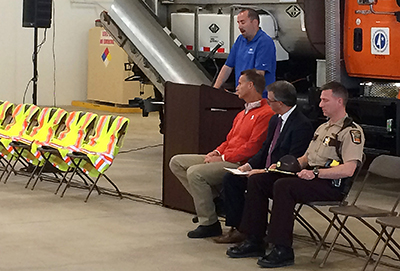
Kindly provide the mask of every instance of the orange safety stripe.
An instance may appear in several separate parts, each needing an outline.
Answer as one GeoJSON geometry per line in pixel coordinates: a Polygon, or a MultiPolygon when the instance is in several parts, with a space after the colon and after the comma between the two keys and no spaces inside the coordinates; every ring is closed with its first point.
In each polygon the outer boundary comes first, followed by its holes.
{"type": "Polygon", "coordinates": [[[0,137],[5,139],[9,139],[12,137],[2,134],[0,134],[0,137]]]}
{"type": "MultiPolygon", "coordinates": [[[[79,133],[79,135],[74,145],[75,146],[79,147],[80,146],[82,141],[83,141],[83,138],[85,134],[83,131],[83,129],[80,129],[78,135],[79,133]]],[[[92,113],[86,113],[90,115],[86,115],[85,121],[82,127],[86,128],[86,126],[90,120],[93,115],[92,113]]]]}
{"type": "MultiPolygon", "coordinates": [[[[115,147],[115,146],[114,142],[116,141],[116,137],[115,134],[112,134],[111,139],[107,147],[107,151],[105,152],[110,153],[111,153],[111,152],[115,147]]],[[[118,120],[117,126],[115,130],[116,131],[118,131],[121,126],[121,124],[123,120],[123,119],[121,116],[118,120]]]]}
{"type": "Polygon", "coordinates": [[[13,103],[6,101],[4,101],[3,104],[3,111],[1,112],[0,119],[1,119],[3,120],[7,111],[8,106],[13,103]]]}
{"type": "Polygon", "coordinates": [[[61,140],[62,140],[70,130],[70,127],[72,123],[75,119],[77,116],[78,115],[76,111],[75,111],[71,113],[67,119],[65,125],[66,125],[66,129],[60,133],[59,137],[57,138],[61,140]]]}
{"type": "Polygon", "coordinates": [[[108,165],[105,163],[103,163],[102,166],[101,165],[98,169],[97,167],[97,171],[99,171],[99,172],[103,170],[103,168],[104,168],[108,165]]]}
{"type": "Polygon", "coordinates": [[[33,128],[31,135],[32,136],[36,135],[41,128],[42,128],[44,124],[44,120],[46,115],[49,110],[49,108],[44,108],[41,113],[39,117],[40,117],[38,121],[39,125],[37,125],[37,126],[33,128]]]}
{"type": "Polygon", "coordinates": [[[101,130],[102,130],[104,125],[107,118],[107,116],[102,116],[96,130],[96,136],[91,138],[89,145],[93,146],[94,145],[96,144],[96,140],[100,135],[101,130]]]}
{"type": "Polygon", "coordinates": [[[18,136],[22,136],[23,132],[24,132],[28,125],[28,122],[26,118],[23,123],[23,129],[21,129],[21,130],[18,135],[18,136]]]}
{"type": "Polygon", "coordinates": [[[54,124],[57,124],[60,120],[60,118],[67,112],[63,110],[60,110],[58,107],[58,113],[54,122],[54,124]]]}
{"type": "Polygon", "coordinates": [[[103,157],[110,165],[113,161],[113,157],[109,155],[105,154],[103,154],[103,157]]]}
{"type": "Polygon", "coordinates": [[[19,104],[15,109],[12,115],[13,120],[12,123],[8,124],[5,128],[4,130],[8,130],[12,127],[15,122],[15,118],[20,112],[22,110],[23,104],[19,104]]]}
{"type": "Polygon", "coordinates": [[[98,171],[100,167],[104,162],[104,160],[100,159],[99,162],[95,163],[95,167],[98,171]]]}
{"type": "MultiPolygon", "coordinates": [[[[29,108],[29,113],[27,117],[25,119],[23,123],[22,129],[21,130],[18,135],[19,136],[21,137],[25,130],[28,126],[28,121],[30,121],[30,117],[33,117],[29,115],[31,115],[33,110],[31,109],[35,106],[29,106],[28,104],[29,108]]],[[[36,106],[35,107],[36,109],[36,106]]]]}
{"type": "Polygon", "coordinates": [[[59,148],[63,148],[63,146],[57,144],[52,142],[51,142],[48,144],[52,147],[59,148]]]}

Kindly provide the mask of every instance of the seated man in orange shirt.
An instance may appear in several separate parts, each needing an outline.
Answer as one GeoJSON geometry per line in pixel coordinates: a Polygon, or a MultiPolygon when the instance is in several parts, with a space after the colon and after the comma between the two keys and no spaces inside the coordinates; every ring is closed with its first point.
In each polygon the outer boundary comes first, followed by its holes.
{"type": "Polygon", "coordinates": [[[236,90],[237,95],[246,102],[244,110],[238,113],[233,123],[233,126],[224,142],[214,150],[206,155],[190,154],[177,155],[171,158],[170,165],[170,169],[192,196],[200,225],[195,230],[188,232],[188,238],[202,238],[222,235],[222,230],[215,209],[212,187],[221,184],[225,173],[224,167],[236,168],[240,165],[246,163],[249,158],[256,154],[261,147],[263,142],[266,138],[269,120],[275,114],[262,96],[265,86],[265,78],[253,69],[243,71],[239,79],[239,83],[236,90]]]}

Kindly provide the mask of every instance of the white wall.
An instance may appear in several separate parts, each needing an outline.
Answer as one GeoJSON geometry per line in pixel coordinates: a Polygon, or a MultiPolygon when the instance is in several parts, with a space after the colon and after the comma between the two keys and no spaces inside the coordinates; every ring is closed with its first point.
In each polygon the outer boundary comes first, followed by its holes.
{"type": "MultiPolygon", "coordinates": [[[[53,23],[51,28],[47,30],[47,41],[43,46],[38,57],[38,69],[39,73],[38,90],[38,105],[53,105],[53,96],[54,92],[53,81],[53,55],[52,51],[53,31],[55,29],[56,79],[56,106],[69,105],[74,100],[86,100],[87,74],[87,56],[88,30],[94,26],[94,22],[104,8],[109,8],[111,4],[103,0],[102,5],[93,4],[71,3],[72,2],[82,2],[86,0],[57,0],[52,2],[55,8],[55,15],[53,12],[53,23]]],[[[28,82],[32,78],[33,72],[32,56],[33,48],[33,28],[22,28],[22,12],[23,0],[0,0],[0,5],[2,9],[2,25],[3,33],[0,39],[0,100],[6,100],[16,103],[22,103],[24,91],[28,82]]],[[[25,102],[32,103],[32,85],[31,83],[26,96],[25,102]]],[[[44,29],[39,29],[39,42],[42,41],[44,29]]],[[[97,2],[88,0],[87,2],[97,2]]]]}

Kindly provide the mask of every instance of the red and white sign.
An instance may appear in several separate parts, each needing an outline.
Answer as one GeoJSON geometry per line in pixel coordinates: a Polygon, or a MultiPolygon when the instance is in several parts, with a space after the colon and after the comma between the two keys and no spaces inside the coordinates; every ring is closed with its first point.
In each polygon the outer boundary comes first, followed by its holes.
{"type": "Polygon", "coordinates": [[[100,35],[100,39],[99,41],[100,45],[107,46],[112,46],[114,45],[114,41],[112,37],[104,30],[102,30],[100,35]]]}

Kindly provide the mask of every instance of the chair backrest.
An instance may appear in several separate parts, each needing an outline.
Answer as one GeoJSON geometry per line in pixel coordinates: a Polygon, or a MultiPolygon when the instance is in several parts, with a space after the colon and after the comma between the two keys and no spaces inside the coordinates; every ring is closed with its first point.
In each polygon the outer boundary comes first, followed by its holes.
{"type": "Polygon", "coordinates": [[[356,179],[357,179],[366,160],[366,156],[365,153],[363,153],[361,162],[358,161],[357,166],[353,174],[354,175],[350,177],[345,180],[345,186],[342,193],[344,194],[344,198],[343,198],[342,202],[345,202],[350,191],[356,179]]]}
{"type": "MultiPolygon", "coordinates": [[[[380,155],[375,158],[371,163],[369,167],[366,175],[352,203],[354,205],[360,196],[361,193],[371,174],[395,180],[400,180],[400,157],[387,155],[380,155]]],[[[400,201],[400,194],[396,200],[395,205],[391,208],[393,213],[400,201]]]]}
{"type": "Polygon", "coordinates": [[[68,156],[68,153],[75,151],[79,151],[79,147],[84,143],[88,141],[89,136],[92,135],[95,125],[98,119],[98,115],[90,112],[76,111],[72,111],[69,115],[62,128],[56,135],[47,145],[53,148],[57,149],[60,156],[52,155],[46,156],[50,163],[57,168],[62,171],[67,171],[72,164],[71,160],[68,156]]]}
{"type": "Polygon", "coordinates": [[[121,116],[113,116],[110,115],[106,116],[101,116],[96,127],[94,135],[90,137],[88,143],[82,145],[79,151],[85,153],[91,162],[83,161],[81,165],[85,173],[95,177],[107,170],[110,165],[112,164],[115,157],[118,153],[123,143],[123,139],[129,123],[129,119],[121,116]]]}
{"type": "Polygon", "coordinates": [[[394,179],[400,179],[400,157],[394,156],[384,155],[380,155],[373,160],[369,167],[368,172],[384,177],[394,179]]]}
{"type": "Polygon", "coordinates": [[[98,153],[105,153],[114,156],[118,153],[123,143],[123,139],[127,129],[129,123],[129,119],[121,116],[115,116],[109,115],[107,116],[101,116],[99,120],[98,124],[95,130],[95,134],[89,138],[88,144],[82,144],[82,149],[98,153]]]}
{"type": "Polygon", "coordinates": [[[12,114],[12,119],[10,123],[5,126],[5,128],[1,132],[2,136],[1,141],[6,147],[11,141],[11,137],[17,136],[21,136],[25,131],[30,130],[33,126],[41,109],[38,106],[30,104],[19,104],[14,110],[12,114]]]}
{"type": "Polygon", "coordinates": [[[60,131],[56,137],[51,140],[50,144],[54,147],[66,147],[77,148],[81,146],[85,142],[87,142],[89,136],[95,125],[98,118],[98,115],[90,112],[72,111],[65,122],[65,127],[60,131]]]}
{"type": "Polygon", "coordinates": [[[59,108],[51,108],[47,107],[42,109],[39,115],[35,124],[31,129],[24,131],[20,138],[16,138],[16,141],[20,139],[26,143],[35,141],[40,142],[50,142],[51,138],[54,136],[59,125],[64,122],[68,114],[68,112],[63,109],[59,108]]]}

